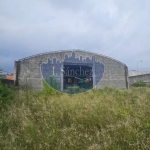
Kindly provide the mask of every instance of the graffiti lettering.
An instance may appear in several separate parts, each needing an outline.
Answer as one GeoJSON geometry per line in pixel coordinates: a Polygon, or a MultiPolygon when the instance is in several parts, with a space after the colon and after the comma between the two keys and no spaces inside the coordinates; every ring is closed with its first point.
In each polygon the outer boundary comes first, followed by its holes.
{"type": "Polygon", "coordinates": [[[92,68],[91,70],[90,66],[88,70],[85,66],[77,66],[73,68],[73,66],[69,67],[65,67],[67,68],[64,67],[64,72],[63,71],[65,77],[66,76],[92,76],[92,68]]]}

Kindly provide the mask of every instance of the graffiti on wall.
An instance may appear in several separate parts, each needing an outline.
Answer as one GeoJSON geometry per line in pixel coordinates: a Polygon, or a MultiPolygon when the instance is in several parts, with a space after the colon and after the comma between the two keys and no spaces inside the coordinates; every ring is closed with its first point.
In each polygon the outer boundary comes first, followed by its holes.
{"type": "Polygon", "coordinates": [[[97,61],[95,61],[95,55],[93,55],[91,59],[89,57],[83,58],[81,55],[78,59],[75,55],[75,51],[74,53],[73,51],[71,56],[68,56],[66,53],[64,56],[64,60],[62,61],[55,59],[57,58],[49,59],[45,64],[44,62],[41,66],[41,72],[44,79],[51,87],[59,91],[67,93],[76,93],[80,93],[88,90],[91,89],[99,83],[102,78],[104,71],[104,66],[101,62],[97,61]]]}

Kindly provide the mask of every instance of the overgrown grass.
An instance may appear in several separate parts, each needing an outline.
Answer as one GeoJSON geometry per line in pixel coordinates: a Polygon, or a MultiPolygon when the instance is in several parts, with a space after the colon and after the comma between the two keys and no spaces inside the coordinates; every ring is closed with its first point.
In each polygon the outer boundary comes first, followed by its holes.
{"type": "Polygon", "coordinates": [[[76,95],[59,94],[50,90],[51,94],[47,94],[48,91],[42,92],[32,92],[34,91],[27,92],[24,90],[18,90],[14,100],[13,103],[6,105],[7,109],[2,109],[0,113],[0,149],[5,150],[14,150],[12,149],[21,150],[68,150],[106,150],[110,149],[115,150],[126,150],[131,149],[135,150],[139,149],[148,150],[150,146],[150,88],[142,87],[144,88],[133,88],[129,90],[119,91],[119,90],[107,88],[103,90],[92,90],[82,94],[76,95]]]}

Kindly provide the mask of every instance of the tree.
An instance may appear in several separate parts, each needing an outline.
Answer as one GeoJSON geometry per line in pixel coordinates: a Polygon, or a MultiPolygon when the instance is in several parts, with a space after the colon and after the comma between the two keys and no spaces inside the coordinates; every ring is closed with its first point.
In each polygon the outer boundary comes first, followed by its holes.
{"type": "Polygon", "coordinates": [[[0,67],[0,73],[4,72],[3,71],[2,67],[1,69],[0,67]]]}

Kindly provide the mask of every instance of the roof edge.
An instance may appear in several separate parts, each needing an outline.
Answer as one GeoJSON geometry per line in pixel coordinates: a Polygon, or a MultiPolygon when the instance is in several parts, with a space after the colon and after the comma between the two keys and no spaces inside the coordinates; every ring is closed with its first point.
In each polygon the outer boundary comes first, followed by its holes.
{"type": "Polygon", "coordinates": [[[20,59],[17,61],[22,61],[35,57],[48,54],[53,53],[65,52],[70,51],[74,52],[77,51],[85,52],[97,55],[110,59],[115,61],[127,67],[127,65],[115,59],[108,56],[104,55],[94,52],[84,50],[78,49],[69,49],[67,50],[62,50],[54,51],[46,52],[38,54],[37,54],[27,57],[20,59]]]}

